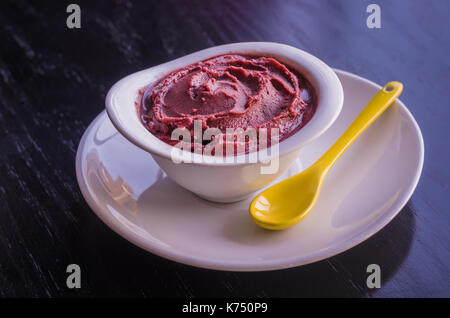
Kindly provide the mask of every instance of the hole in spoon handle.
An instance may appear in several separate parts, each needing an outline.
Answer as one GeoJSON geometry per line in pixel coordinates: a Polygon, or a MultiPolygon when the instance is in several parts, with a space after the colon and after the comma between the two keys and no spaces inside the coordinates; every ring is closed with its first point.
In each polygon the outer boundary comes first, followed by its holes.
{"type": "Polygon", "coordinates": [[[393,81],[388,83],[383,87],[383,91],[387,93],[394,94],[400,94],[403,88],[403,85],[399,82],[393,81]]]}

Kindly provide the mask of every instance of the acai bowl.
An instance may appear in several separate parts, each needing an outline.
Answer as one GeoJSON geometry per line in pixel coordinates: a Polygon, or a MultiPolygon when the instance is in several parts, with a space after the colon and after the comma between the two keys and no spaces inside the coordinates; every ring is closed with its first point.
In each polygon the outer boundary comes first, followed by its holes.
{"type": "MultiPolygon", "coordinates": [[[[130,75],[117,82],[109,91],[106,98],[106,110],[113,124],[124,137],[150,154],[168,176],[181,186],[208,200],[219,202],[234,202],[245,198],[274,181],[298,158],[303,147],[318,137],[330,127],[340,113],[343,102],[343,92],[342,85],[332,69],[319,59],[299,49],[283,44],[264,42],[249,42],[223,45],[202,50],[177,59],[130,75]],[[186,129],[193,135],[193,124],[201,122],[202,129],[217,128],[225,134],[224,128],[228,125],[232,128],[267,127],[269,139],[266,134],[259,140],[268,139],[266,147],[249,147],[248,142],[244,142],[243,151],[218,157],[205,152],[205,142],[196,148],[194,143],[184,143],[188,147],[180,148],[179,138],[170,138],[177,129],[186,129]],[[274,127],[280,131],[275,142],[271,132],[274,127]],[[288,96],[280,94],[281,90],[293,93],[288,96]],[[243,71],[239,70],[246,62],[249,66],[243,71]],[[296,81],[302,83],[297,90],[296,81]],[[237,78],[246,85],[236,82],[237,78]],[[222,71],[227,64],[227,72],[222,71]]],[[[235,139],[231,139],[235,151],[238,147],[235,139]]]]}

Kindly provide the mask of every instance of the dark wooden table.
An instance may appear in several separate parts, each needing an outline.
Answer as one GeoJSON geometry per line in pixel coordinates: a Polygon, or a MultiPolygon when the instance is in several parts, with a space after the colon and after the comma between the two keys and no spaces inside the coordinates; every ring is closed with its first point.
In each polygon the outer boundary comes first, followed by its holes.
{"type": "Polygon", "coordinates": [[[0,297],[97,296],[237,296],[280,297],[324,296],[367,297],[450,296],[449,209],[450,187],[450,127],[450,2],[446,0],[414,1],[331,1],[74,1],[81,6],[81,29],[67,29],[66,24],[68,1],[33,1],[11,0],[0,3],[0,297]],[[342,254],[321,262],[287,270],[255,273],[224,272],[200,269],[172,262],[146,252],[121,238],[100,221],[84,201],[76,181],[74,160],[78,144],[84,131],[97,114],[103,110],[105,94],[111,85],[125,75],[210,46],[237,41],[277,41],[305,49],[335,67],[361,75],[381,84],[395,78],[406,84],[402,99],[418,121],[425,139],[425,165],[419,185],[408,204],[392,222],[369,240],[342,254]],[[369,290],[366,285],[366,266],[371,263],[380,264],[382,271],[382,289],[369,290]],[[66,288],[66,266],[72,263],[80,264],[82,271],[82,289],[66,288]],[[381,6],[382,29],[369,29],[366,25],[366,6],[373,2],[381,6]]]}

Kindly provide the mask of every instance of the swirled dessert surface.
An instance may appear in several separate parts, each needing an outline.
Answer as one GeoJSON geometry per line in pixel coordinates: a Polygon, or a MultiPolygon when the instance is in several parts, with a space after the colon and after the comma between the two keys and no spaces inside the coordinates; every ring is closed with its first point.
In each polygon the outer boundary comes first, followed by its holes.
{"type": "Polygon", "coordinates": [[[173,146],[180,141],[172,139],[172,131],[177,128],[186,128],[194,137],[194,121],[200,122],[203,131],[209,128],[218,128],[225,135],[227,128],[262,128],[279,128],[279,141],[284,140],[305,125],[313,116],[317,103],[317,97],[311,84],[298,72],[275,59],[270,57],[235,54],[225,54],[185,66],[168,74],[155,83],[149,85],[141,90],[139,111],[142,122],[149,131],[163,141],[173,146]]]}

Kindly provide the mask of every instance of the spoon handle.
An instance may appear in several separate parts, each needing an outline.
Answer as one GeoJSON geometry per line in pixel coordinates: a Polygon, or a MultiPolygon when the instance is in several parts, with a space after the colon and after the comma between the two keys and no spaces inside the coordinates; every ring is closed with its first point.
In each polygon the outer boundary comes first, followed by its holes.
{"type": "Polygon", "coordinates": [[[346,130],[341,136],[317,162],[323,165],[326,173],[332,167],[337,160],[356,139],[381,115],[396,99],[401,93],[403,89],[402,83],[393,81],[386,84],[374,97],[346,130]]]}

